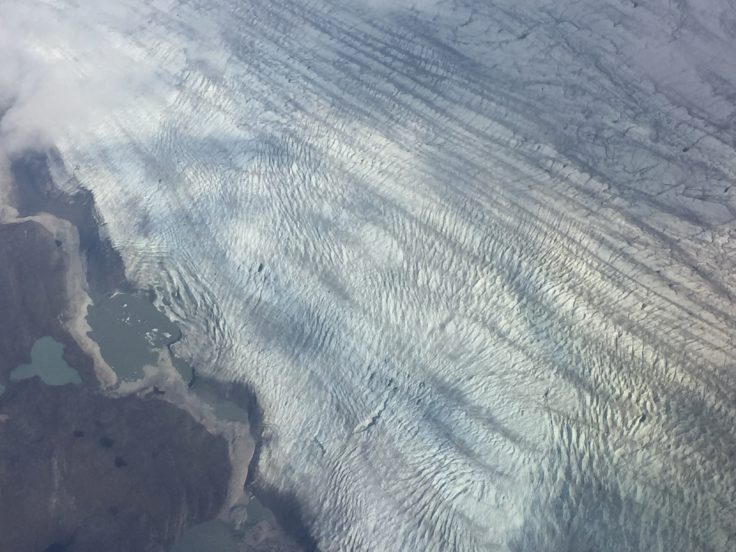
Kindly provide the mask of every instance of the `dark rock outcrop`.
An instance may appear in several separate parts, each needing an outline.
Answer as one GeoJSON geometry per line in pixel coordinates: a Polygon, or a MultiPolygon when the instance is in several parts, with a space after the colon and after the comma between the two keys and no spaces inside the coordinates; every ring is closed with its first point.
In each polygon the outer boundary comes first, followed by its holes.
{"type": "Polygon", "coordinates": [[[35,552],[43,550],[106,551],[162,551],[167,549],[185,527],[208,520],[217,515],[226,496],[230,470],[226,440],[208,432],[184,411],[163,401],[132,396],[112,399],[84,386],[67,385],[53,388],[33,378],[9,386],[0,400],[0,551],[35,552]]]}

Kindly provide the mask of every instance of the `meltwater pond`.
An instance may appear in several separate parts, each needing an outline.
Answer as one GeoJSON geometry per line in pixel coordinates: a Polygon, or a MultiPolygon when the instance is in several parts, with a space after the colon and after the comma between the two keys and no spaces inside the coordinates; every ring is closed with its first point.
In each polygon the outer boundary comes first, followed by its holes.
{"type": "MultiPolygon", "coordinates": [[[[144,377],[143,366],[157,364],[159,352],[181,338],[181,332],[177,325],[166,317],[145,295],[120,292],[101,299],[88,309],[87,320],[91,328],[90,337],[98,343],[103,357],[122,381],[136,381],[144,377]]],[[[214,383],[202,378],[196,378],[192,366],[182,359],[172,355],[171,362],[193,392],[213,408],[218,419],[248,423],[248,414],[242,406],[224,396],[214,383]]]]}
{"type": "Polygon", "coordinates": [[[236,539],[231,528],[221,521],[214,520],[190,528],[186,530],[172,548],[172,552],[202,552],[206,550],[214,550],[220,552],[237,552],[239,549],[236,539]]]}
{"type": "Polygon", "coordinates": [[[147,299],[141,296],[127,293],[118,293],[104,298],[88,308],[87,320],[91,328],[90,337],[98,343],[103,357],[122,381],[136,381],[144,376],[143,366],[155,364],[158,358],[158,351],[178,340],[181,334],[179,328],[172,322],[147,299]]]}
{"type": "Polygon", "coordinates": [[[69,366],[63,357],[63,345],[50,337],[42,337],[35,342],[31,351],[31,363],[19,365],[10,374],[10,381],[17,381],[37,376],[46,384],[56,386],[65,385],[70,383],[81,384],[81,379],[77,371],[69,366]]]}

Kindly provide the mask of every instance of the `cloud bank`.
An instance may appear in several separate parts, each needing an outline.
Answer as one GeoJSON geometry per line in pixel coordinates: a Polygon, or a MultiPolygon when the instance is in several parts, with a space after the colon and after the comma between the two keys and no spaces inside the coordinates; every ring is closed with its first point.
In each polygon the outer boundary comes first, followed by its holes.
{"type": "Polygon", "coordinates": [[[10,2],[0,3],[0,117],[0,151],[3,156],[12,156],[28,149],[41,149],[49,147],[72,126],[94,125],[100,115],[111,110],[124,109],[148,88],[154,70],[143,62],[133,64],[129,58],[122,58],[110,44],[115,35],[112,28],[132,28],[140,16],[120,3],[113,9],[97,6],[95,2],[82,1],[73,8],[61,9],[43,2],[10,2]]]}

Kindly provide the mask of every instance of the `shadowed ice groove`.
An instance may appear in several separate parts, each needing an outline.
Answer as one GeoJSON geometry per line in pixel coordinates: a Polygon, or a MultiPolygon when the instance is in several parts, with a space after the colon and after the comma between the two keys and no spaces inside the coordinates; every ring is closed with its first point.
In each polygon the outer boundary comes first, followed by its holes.
{"type": "MultiPolygon", "coordinates": [[[[133,281],[153,288],[185,336],[175,349],[209,376],[251,383],[263,407],[265,424],[258,478],[298,497],[321,550],[724,551],[736,547],[736,325],[734,318],[736,177],[734,120],[736,20],[730,2],[541,1],[340,2],[287,0],[125,1],[134,22],[90,21],[65,2],[59,16],[83,35],[104,27],[102,51],[155,68],[155,77],[136,103],[70,129],[56,143],[63,162],[55,168],[59,181],[69,172],[92,191],[133,281]]],[[[61,46],[57,55],[76,61],[76,72],[105,71],[61,46]]]]}

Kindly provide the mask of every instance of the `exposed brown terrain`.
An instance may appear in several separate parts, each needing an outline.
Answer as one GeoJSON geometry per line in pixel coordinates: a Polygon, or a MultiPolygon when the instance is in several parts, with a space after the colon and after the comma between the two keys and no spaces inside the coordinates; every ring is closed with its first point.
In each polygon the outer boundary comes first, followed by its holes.
{"type": "MultiPolygon", "coordinates": [[[[0,381],[6,381],[10,371],[21,362],[29,362],[31,347],[37,338],[49,335],[60,341],[64,340],[65,334],[58,319],[66,304],[66,294],[64,282],[66,268],[61,243],[57,245],[49,232],[37,223],[28,221],[14,224],[0,225],[0,306],[0,381]]],[[[67,339],[67,346],[73,348],[75,344],[67,339]]]]}
{"type": "Polygon", "coordinates": [[[47,154],[31,152],[14,160],[11,166],[13,181],[12,194],[14,203],[21,217],[43,212],[68,221],[76,227],[79,237],[79,248],[86,261],[86,278],[89,290],[93,297],[117,289],[131,289],[125,277],[123,261],[119,254],[113,247],[109,239],[100,232],[101,222],[90,191],[82,189],[70,194],[58,189],[54,184],[48,169],[47,154]]]}
{"type": "MultiPolygon", "coordinates": [[[[228,440],[204,425],[157,387],[125,396],[113,396],[99,383],[94,361],[80,346],[67,325],[75,312],[70,290],[80,290],[69,279],[82,279],[81,286],[93,298],[119,290],[130,290],[120,256],[102,234],[91,195],[86,190],[70,195],[54,187],[44,156],[34,154],[13,162],[12,199],[18,217],[0,224],[0,382],[7,387],[0,397],[0,552],[165,552],[186,528],[216,518],[226,506],[234,463],[228,440]],[[64,359],[81,375],[82,385],[48,386],[37,378],[10,383],[9,374],[18,364],[31,362],[30,351],[36,339],[48,335],[64,345],[64,359]],[[73,225],[74,240],[68,240],[48,229],[48,216],[73,225]],[[84,270],[70,271],[74,256],[82,254],[84,270]]],[[[268,522],[245,526],[241,534],[242,551],[292,551],[315,548],[300,524],[297,505],[274,490],[264,490],[262,498],[291,536],[268,522]]],[[[246,405],[258,431],[260,421],[254,396],[229,397],[246,405]]]]}
{"type": "Polygon", "coordinates": [[[15,551],[73,550],[78,552],[166,550],[185,527],[216,517],[225,497],[230,469],[225,439],[209,433],[185,412],[166,402],[134,396],[110,399],[85,386],[46,386],[37,377],[11,385],[0,399],[0,410],[3,420],[0,426],[0,550],[15,551]]]}
{"type": "MultiPolygon", "coordinates": [[[[30,361],[30,350],[36,339],[48,334],[65,345],[65,360],[81,374],[84,385],[47,386],[36,378],[7,385],[5,393],[0,396],[0,550],[18,552],[67,551],[165,551],[185,527],[216,517],[224,502],[230,471],[227,442],[194,421],[185,411],[163,401],[137,396],[113,398],[103,394],[96,384],[92,364],[64,328],[64,314],[67,309],[67,258],[63,244],[38,222],[26,221],[0,225],[0,378],[7,383],[9,372],[20,363],[30,361]]],[[[98,278],[98,290],[111,282],[98,278]]],[[[90,234],[86,243],[95,244],[94,235],[90,234]]]]}

